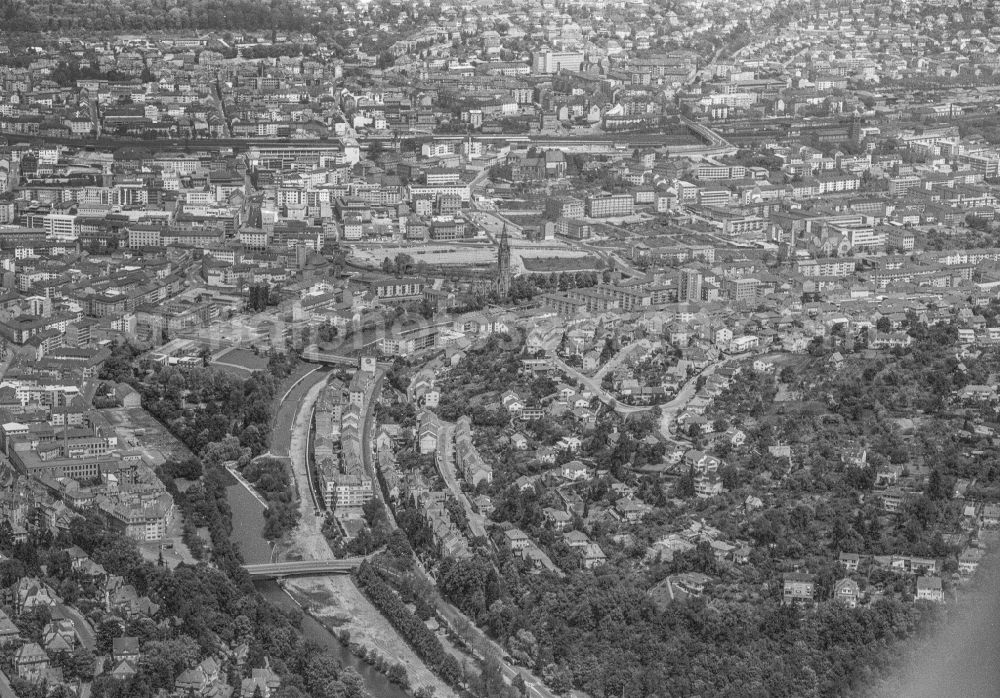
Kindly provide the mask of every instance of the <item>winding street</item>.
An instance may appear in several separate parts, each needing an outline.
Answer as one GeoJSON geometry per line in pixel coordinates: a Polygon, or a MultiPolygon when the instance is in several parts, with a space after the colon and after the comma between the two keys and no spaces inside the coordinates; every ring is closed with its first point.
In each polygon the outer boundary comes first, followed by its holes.
{"type": "Polygon", "coordinates": [[[626,358],[640,348],[650,349],[652,345],[647,339],[641,339],[635,342],[627,344],[619,349],[614,356],[596,371],[593,379],[597,381],[602,381],[605,375],[620,364],[626,358]]]}
{"type": "Polygon", "coordinates": [[[600,381],[587,376],[576,369],[568,365],[556,356],[552,356],[552,362],[567,375],[581,383],[595,395],[606,405],[623,415],[632,414],[651,410],[650,406],[633,406],[621,404],[616,398],[611,395],[601,386],[600,381]]]}
{"type": "Polygon", "coordinates": [[[712,375],[718,367],[724,365],[728,359],[711,364],[702,371],[689,379],[673,399],[661,406],[660,431],[665,438],[672,438],[670,428],[677,416],[686,406],[695,395],[698,378],[702,376],[706,378],[712,375]]]}

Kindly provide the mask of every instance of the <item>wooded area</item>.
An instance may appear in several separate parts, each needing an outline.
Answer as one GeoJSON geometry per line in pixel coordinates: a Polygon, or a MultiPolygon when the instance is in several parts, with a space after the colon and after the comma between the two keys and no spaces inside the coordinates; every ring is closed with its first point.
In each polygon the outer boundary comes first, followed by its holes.
{"type": "Polygon", "coordinates": [[[259,30],[312,31],[312,16],[304,10],[302,4],[286,0],[265,0],[261,2],[245,0],[117,0],[110,2],[62,0],[51,0],[47,2],[26,2],[22,0],[0,0],[0,27],[9,32],[69,31],[78,30],[103,31],[162,31],[192,29],[203,30],[259,30]]]}

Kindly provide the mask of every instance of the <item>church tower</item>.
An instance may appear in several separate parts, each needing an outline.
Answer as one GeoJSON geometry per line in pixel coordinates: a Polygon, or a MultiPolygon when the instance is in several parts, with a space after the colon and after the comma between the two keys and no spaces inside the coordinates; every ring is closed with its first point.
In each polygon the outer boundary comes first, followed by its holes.
{"type": "Polygon", "coordinates": [[[500,237],[498,246],[496,287],[499,297],[503,300],[509,297],[511,281],[510,258],[510,249],[506,224],[504,224],[500,237]]]}

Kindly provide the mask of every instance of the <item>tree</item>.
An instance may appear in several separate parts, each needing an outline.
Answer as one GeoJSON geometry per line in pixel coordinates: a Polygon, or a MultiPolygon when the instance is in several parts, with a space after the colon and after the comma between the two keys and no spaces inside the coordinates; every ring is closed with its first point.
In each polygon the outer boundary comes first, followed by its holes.
{"type": "Polygon", "coordinates": [[[400,664],[393,664],[390,668],[387,674],[389,681],[406,689],[409,685],[407,672],[404,666],[400,664]]]}
{"type": "Polygon", "coordinates": [[[79,647],[70,656],[69,660],[64,668],[70,676],[78,677],[84,680],[89,680],[93,678],[95,665],[95,657],[94,653],[83,647],[79,647]]]}
{"type": "Polygon", "coordinates": [[[96,630],[96,650],[102,654],[111,654],[113,639],[120,637],[123,632],[123,628],[119,622],[115,620],[105,620],[100,623],[96,630]]]}
{"type": "Polygon", "coordinates": [[[338,328],[328,321],[327,321],[317,327],[317,337],[320,342],[332,342],[339,334],[338,328]]]}
{"type": "Polygon", "coordinates": [[[599,360],[601,364],[605,364],[614,356],[618,349],[616,340],[608,337],[603,345],[599,360]]]}
{"type": "Polygon", "coordinates": [[[270,289],[269,284],[264,283],[260,284],[254,284],[250,286],[248,294],[248,306],[250,310],[257,311],[262,311],[266,309],[270,301],[270,289]]]}
{"type": "Polygon", "coordinates": [[[11,523],[8,519],[4,519],[0,524],[0,549],[8,551],[11,549],[14,543],[14,535],[11,523]]]}
{"type": "Polygon", "coordinates": [[[557,694],[564,694],[569,692],[572,688],[572,676],[567,667],[563,665],[549,664],[543,670],[543,676],[546,684],[551,690],[557,694]]]}
{"type": "MultiPolygon", "coordinates": [[[[358,672],[352,667],[347,667],[341,673],[339,677],[345,688],[347,698],[363,698],[365,695],[364,680],[358,672]]],[[[405,669],[403,672],[403,678],[405,678],[405,669]]]]}
{"type": "Polygon", "coordinates": [[[946,500],[950,498],[951,490],[945,481],[940,469],[936,468],[931,472],[929,477],[925,492],[927,497],[933,500],[946,500]]]}
{"type": "Polygon", "coordinates": [[[397,275],[404,275],[409,273],[413,264],[413,260],[411,256],[404,253],[399,253],[395,258],[394,267],[397,275]]]}
{"type": "Polygon", "coordinates": [[[694,496],[695,492],[695,476],[693,466],[685,474],[678,478],[675,484],[674,489],[676,496],[683,498],[694,496]]]}
{"type": "Polygon", "coordinates": [[[183,671],[196,665],[201,655],[201,650],[197,642],[191,637],[184,635],[179,635],[176,639],[147,642],[144,647],[139,663],[139,669],[148,678],[153,687],[167,689],[172,688],[175,677],[183,671]]]}

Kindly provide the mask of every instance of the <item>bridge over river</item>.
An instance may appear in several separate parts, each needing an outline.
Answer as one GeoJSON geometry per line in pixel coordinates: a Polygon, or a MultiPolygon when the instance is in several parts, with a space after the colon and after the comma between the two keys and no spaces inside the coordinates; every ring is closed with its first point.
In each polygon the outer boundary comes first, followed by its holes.
{"type": "Polygon", "coordinates": [[[243,566],[252,580],[273,579],[279,579],[291,577],[316,576],[335,574],[349,574],[358,567],[365,558],[358,557],[333,560],[315,560],[293,561],[274,563],[248,564],[243,566]]]}

